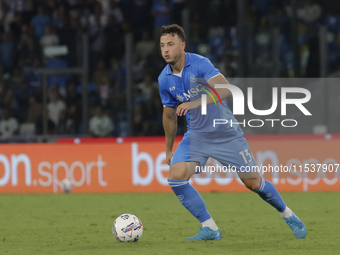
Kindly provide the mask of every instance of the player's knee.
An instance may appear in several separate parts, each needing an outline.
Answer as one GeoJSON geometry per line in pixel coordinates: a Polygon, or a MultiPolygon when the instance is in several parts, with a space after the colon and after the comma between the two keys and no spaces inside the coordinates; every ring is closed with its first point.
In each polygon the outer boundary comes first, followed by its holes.
{"type": "Polygon", "coordinates": [[[177,180],[187,180],[190,178],[187,178],[185,174],[180,172],[176,172],[178,171],[170,173],[169,174],[168,179],[177,180]]]}
{"type": "Polygon", "coordinates": [[[182,169],[170,168],[169,172],[168,179],[177,180],[189,180],[190,176],[190,173],[187,173],[189,172],[184,170],[186,169],[182,169]]]}
{"type": "Polygon", "coordinates": [[[242,181],[247,188],[253,191],[258,189],[260,188],[261,180],[262,179],[256,178],[244,178],[246,179],[242,179],[242,181]]]}

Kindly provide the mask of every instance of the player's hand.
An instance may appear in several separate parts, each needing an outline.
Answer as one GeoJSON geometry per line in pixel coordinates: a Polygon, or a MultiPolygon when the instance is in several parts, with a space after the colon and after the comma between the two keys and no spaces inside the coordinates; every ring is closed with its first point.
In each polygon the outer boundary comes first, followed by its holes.
{"type": "Polygon", "coordinates": [[[201,106],[201,101],[200,99],[196,99],[196,100],[188,102],[183,103],[178,106],[176,110],[176,112],[177,116],[181,116],[186,115],[187,112],[191,109],[195,109],[201,106]]]}
{"type": "Polygon", "coordinates": [[[169,166],[170,164],[173,156],[173,152],[171,150],[170,152],[166,152],[166,162],[169,166]]]}
{"type": "Polygon", "coordinates": [[[177,107],[176,112],[177,116],[181,116],[186,115],[186,114],[190,109],[190,102],[186,102],[181,104],[177,107]]]}

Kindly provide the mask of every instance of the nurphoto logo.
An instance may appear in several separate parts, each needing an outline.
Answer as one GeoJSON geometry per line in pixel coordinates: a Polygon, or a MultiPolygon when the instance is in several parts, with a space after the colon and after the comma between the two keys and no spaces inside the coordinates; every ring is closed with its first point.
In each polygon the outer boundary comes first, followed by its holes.
{"type": "MultiPolygon", "coordinates": [[[[304,88],[294,87],[281,87],[281,116],[287,116],[287,105],[294,105],[306,116],[312,116],[312,115],[303,104],[309,102],[311,98],[311,94],[310,91],[304,88]],[[287,98],[287,95],[292,93],[305,95],[303,98],[287,98]]],[[[242,124],[245,127],[247,123],[249,127],[262,127],[266,122],[271,124],[273,128],[276,122],[280,122],[283,127],[295,127],[299,123],[294,119],[264,119],[266,120],[258,119],[243,120],[242,122],[236,122],[231,119],[214,119],[213,126],[226,124],[230,126],[242,124]]],[[[241,89],[234,85],[230,84],[216,84],[215,89],[229,89],[233,97],[233,115],[245,115],[245,97],[241,89]]],[[[266,116],[276,112],[278,105],[278,87],[272,87],[272,104],[269,109],[263,110],[255,109],[253,102],[253,88],[248,86],[247,93],[247,105],[250,112],[255,115],[260,116],[266,116]]],[[[207,93],[213,100],[216,106],[217,102],[211,92],[203,88],[201,88],[206,94],[202,94],[201,99],[201,115],[207,115],[207,97],[207,93]]],[[[222,102],[216,90],[207,84],[202,84],[209,88],[218,98],[222,106],[222,102]]]]}

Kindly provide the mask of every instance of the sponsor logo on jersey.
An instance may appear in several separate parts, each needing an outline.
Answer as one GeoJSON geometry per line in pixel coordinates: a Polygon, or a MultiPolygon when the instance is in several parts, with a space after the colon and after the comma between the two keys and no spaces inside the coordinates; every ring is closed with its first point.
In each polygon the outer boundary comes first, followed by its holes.
{"type": "Polygon", "coordinates": [[[176,97],[178,101],[183,102],[184,101],[184,97],[178,94],[176,94],[176,97]]]}

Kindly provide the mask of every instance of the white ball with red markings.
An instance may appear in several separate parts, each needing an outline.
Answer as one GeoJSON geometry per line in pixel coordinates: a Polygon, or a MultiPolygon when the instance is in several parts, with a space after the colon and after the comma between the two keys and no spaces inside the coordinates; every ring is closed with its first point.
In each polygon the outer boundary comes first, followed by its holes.
{"type": "Polygon", "coordinates": [[[70,180],[66,179],[62,180],[64,181],[61,181],[60,185],[61,191],[62,189],[64,193],[68,194],[73,188],[73,186],[70,180]]]}
{"type": "Polygon", "coordinates": [[[137,242],[141,237],[143,233],[143,227],[142,223],[138,217],[132,214],[127,214],[127,213],[121,215],[117,217],[113,224],[112,230],[113,234],[116,239],[117,240],[121,242],[137,242]]]}

